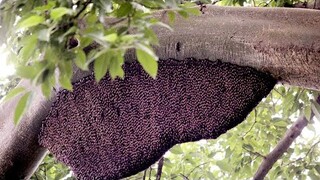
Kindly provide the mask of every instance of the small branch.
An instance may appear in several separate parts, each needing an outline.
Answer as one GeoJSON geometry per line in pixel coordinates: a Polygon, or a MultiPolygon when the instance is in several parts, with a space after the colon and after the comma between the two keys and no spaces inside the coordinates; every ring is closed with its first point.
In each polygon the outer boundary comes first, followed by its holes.
{"type": "Polygon", "coordinates": [[[152,170],[151,166],[149,169],[149,180],[151,180],[152,170]]]}
{"type": "Polygon", "coordinates": [[[311,153],[312,153],[314,149],[320,142],[320,140],[318,141],[312,145],[310,149],[308,151],[305,156],[306,157],[311,153]]]}
{"type": "Polygon", "coordinates": [[[91,0],[88,0],[88,1],[84,3],[82,9],[80,9],[78,13],[74,16],[74,19],[77,19],[80,15],[87,7],[91,2],[91,0]]]}
{"type": "Polygon", "coordinates": [[[257,122],[256,118],[257,116],[257,111],[255,108],[254,110],[255,116],[254,114],[255,118],[254,116],[254,122],[247,132],[243,135],[243,138],[252,130],[254,126],[257,122]]]}
{"type": "Polygon", "coordinates": [[[284,166],[288,166],[294,163],[297,163],[298,162],[306,159],[310,153],[312,153],[316,145],[317,146],[320,142],[320,140],[318,141],[312,145],[305,155],[304,157],[301,157],[291,162],[284,165],[284,166]]]}
{"type": "Polygon", "coordinates": [[[250,154],[255,155],[259,157],[265,158],[267,157],[258,152],[252,151],[244,147],[242,148],[250,153],[250,154]]]}
{"type": "Polygon", "coordinates": [[[146,178],[147,168],[144,172],[142,180],[146,180],[146,178]]]}
{"type": "Polygon", "coordinates": [[[188,176],[190,176],[195,170],[201,166],[209,163],[210,162],[207,162],[200,164],[195,167],[189,172],[188,176]]]}
{"type": "Polygon", "coordinates": [[[116,19],[115,21],[107,23],[108,24],[104,24],[107,25],[109,27],[114,26],[128,19],[126,18],[119,18],[121,19],[116,19]]]}
{"type": "Polygon", "coordinates": [[[254,176],[254,180],[259,180],[264,179],[264,178],[275,163],[288,149],[293,142],[301,133],[301,132],[306,125],[307,127],[308,121],[304,116],[302,116],[294,123],[286,133],[285,135],[279,142],[276,146],[266,157],[261,164],[259,168],[254,176]]]}
{"type": "Polygon", "coordinates": [[[284,97],[284,94],[280,93],[275,87],[273,90],[278,93],[281,97],[284,97]]]}
{"type": "Polygon", "coordinates": [[[94,42],[92,43],[87,46],[83,48],[83,51],[86,53],[84,54],[89,54],[89,52],[93,50],[98,48],[100,45],[96,42],[94,42]]]}
{"type": "Polygon", "coordinates": [[[160,180],[161,178],[162,170],[164,161],[164,157],[161,157],[158,163],[158,168],[156,176],[156,180],[160,180]]]}
{"type": "Polygon", "coordinates": [[[180,174],[183,178],[183,180],[189,180],[189,178],[183,174],[181,172],[180,174]]]}

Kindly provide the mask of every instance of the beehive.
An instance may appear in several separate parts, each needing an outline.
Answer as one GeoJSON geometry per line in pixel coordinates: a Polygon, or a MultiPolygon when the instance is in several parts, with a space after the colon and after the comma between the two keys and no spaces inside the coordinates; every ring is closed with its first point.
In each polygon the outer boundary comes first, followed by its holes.
{"type": "Polygon", "coordinates": [[[268,94],[277,81],[269,75],[248,67],[243,67],[219,61],[213,61],[189,59],[183,61],[169,60],[160,61],[157,79],[153,79],[145,73],[139,64],[135,62],[124,65],[125,75],[124,79],[111,80],[108,75],[97,84],[93,76],[89,76],[74,84],[74,91],[70,92],[65,90],[59,91],[57,100],[53,103],[50,113],[43,123],[39,139],[41,145],[48,148],[59,160],[68,165],[79,179],[104,179],[109,180],[127,177],[145,169],[157,161],[169,148],[178,143],[216,138],[244,120],[248,113],[268,94]]]}

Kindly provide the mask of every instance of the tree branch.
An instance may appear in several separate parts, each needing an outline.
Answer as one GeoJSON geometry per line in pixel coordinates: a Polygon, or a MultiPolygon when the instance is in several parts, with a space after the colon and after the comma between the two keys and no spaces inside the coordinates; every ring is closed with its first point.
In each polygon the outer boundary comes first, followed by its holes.
{"type": "Polygon", "coordinates": [[[152,167],[150,167],[149,170],[149,180],[151,180],[152,171],[152,167]]]}
{"type": "Polygon", "coordinates": [[[156,180],[160,180],[161,178],[162,170],[164,161],[164,157],[161,157],[158,163],[158,168],[156,176],[156,180]]]}
{"type": "MultiPolygon", "coordinates": [[[[320,15],[319,11],[314,10],[275,8],[250,8],[228,7],[216,7],[207,5],[206,13],[198,17],[193,16],[188,19],[176,19],[173,32],[158,27],[154,29],[160,39],[160,46],[155,47],[156,53],[160,59],[168,59],[173,58],[181,60],[192,57],[199,59],[219,60],[243,66],[249,66],[261,71],[270,73],[280,81],[293,85],[307,87],[320,90],[320,76],[318,75],[320,68],[320,44],[319,23],[320,15]],[[176,48],[176,44],[180,44],[180,48],[176,48]]],[[[17,103],[17,99],[0,106],[0,179],[6,175],[14,175],[14,177],[22,177],[26,178],[30,177],[45,154],[46,150],[38,145],[37,141],[38,133],[40,130],[42,121],[48,114],[53,98],[50,101],[41,95],[41,89],[31,89],[37,92],[32,103],[18,126],[14,127],[13,120],[14,110],[17,103]]],[[[134,51],[125,55],[127,61],[132,61],[136,59],[134,51]]],[[[87,47],[86,52],[96,47],[96,45],[87,47]]],[[[79,74],[83,77],[89,75],[82,72],[79,74]]],[[[74,77],[74,82],[78,79],[74,77]]],[[[26,80],[21,83],[27,83],[26,80]]],[[[161,16],[160,12],[157,16],[161,16]]]]}
{"type": "Polygon", "coordinates": [[[77,19],[81,14],[88,6],[91,2],[91,0],[86,1],[83,5],[83,6],[74,17],[74,19],[77,19]]]}
{"type": "Polygon", "coordinates": [[[146,177],[147,169],[145,170],[144,171],[142,180],[146,180],[146,177]]]}
{"type": "Polygon", "coordinates": [[[302,116],[294,123],[286,133],[285,135],[279,142],[276,146],[266,157],[261,164],[258,170],[254,176],[254,180],[259,180],[264,179],[264,178],[275,163],[288,149],[293,142],[301,133],[301,132],[306,125],[307,127],[308,121],[304,116],[302,116]]]}

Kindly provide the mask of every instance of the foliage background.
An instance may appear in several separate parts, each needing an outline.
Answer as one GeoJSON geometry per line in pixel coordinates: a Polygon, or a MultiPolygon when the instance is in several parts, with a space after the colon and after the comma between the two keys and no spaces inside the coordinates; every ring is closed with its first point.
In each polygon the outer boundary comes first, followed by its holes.
{"type": "MultiPolygon", "coordinates": [[[[10,52],[9,59],[17,68],[17,76],[9,77],[9,80],[1,79],[0,86],[0,98],[16,85],[20,78],[30,79],[35,85],[41,85],[44,94],[49,97],[51,90],[58,81],[62,87],[71,90],[72,62],[85,71],[88,67],[93,62],[97,82],[108,72],[113,78],[125,76],[121,67],[124,61],[123,56],[128,49],[135,48],[139,61],[144,68],[152,77],[156,77],[157,67],[157,56],[153,53],[152,46],[157,44],[158,39],[150,27],[158,25],[171,29],[168,25],[163,24],[150,16],[155,10],[166,8],[168,17],[172,23],[177,15],[185,17],[194,14],[198,14],[198,7],[180,0],[156,0],[152,1],[144,0],[102,0],[86,1],[76,0],[70,1],[60,0],[56,1],[48,0],[38,1],[16,0],[13,4],[5,3],[1,7],[2,17],[0,22],[4,25],[1,31],[6,31],[8,37],[5,41],[10,52]],[[120,22],[108,22],[105,16],[119,18],[120,22]],[[57,69],[61,72],[58,78],[55,75],[57,69]],[[18,31],[7,31],[17,27],[18,31]]],[[[320,141],[320,134],[315,128],[319,126],[320,114],[320,107],[317,101],[318,93],[300,88],[286,87],[278,85],[251,113],[243,123],[215,140],[202,140],[198,142],[177,145],[164,155],[164,164],[161,174],[162,179],[248,179],[252,177],[263,159],[278,142],[292,123],[302,114],[308,118],[309,124],[302,134],[276,164],[268,175],[267,179],[320,179],[319,145],[320,141]],[[311,119],[311,113],[316,116],[311,119]]],[[[43,161],[31,179],[74,179],[71,171],[64,165],[57,162],[52,155],[48,154],[43,161]]],[[[250,6],[290,7],[299,2],[295,0],[222,0],[214,3],[219,5],[250,6]]],[[[158,166],[158,162],[146,170],[126,179],[155,179],[158,166]]],[[[9,97],[15,96],[19,93],[25,93],[27,101],[31,96],[23,89],[9,92],[9,97]]],[[[16,111],[16,122],[17,124],[25,108],[16,111]]],[[[202,1],[207,4],[212,1],[202,1]]],[[[27,104],[25,99],[21,104],[27,104]]]]}

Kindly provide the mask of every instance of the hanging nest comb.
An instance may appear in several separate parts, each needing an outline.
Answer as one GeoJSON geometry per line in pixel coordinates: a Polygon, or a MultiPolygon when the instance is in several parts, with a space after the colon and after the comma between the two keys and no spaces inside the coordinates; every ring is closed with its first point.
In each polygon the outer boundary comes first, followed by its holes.
{"type": "Polygon", "coordinates": [[[276,80],[267,74],[259,72],[252,68],[239,66],[219,61],[197,60],[190,59],[182,61],[170,60],[160,61],[157,79],[153,79],[145,73],[139,64],[135,62],[124,65],[125,78],[112,81],[108,75],[98,83],[97,83],[92,75],[85,78],[74,84],[74,92],[64,90],[60,91],[56,100],[53,104],[49,116],[44,120],[39,139],[40,144],[48,149],[60,161],[68,165],[79,179],[104,179],[108,180],[124,178],[137,173],[147,168],[154,163],[168,150],[176,144],[204,139],[214,139],[243,121],[248,114],[274,87],[276,80]]]}

